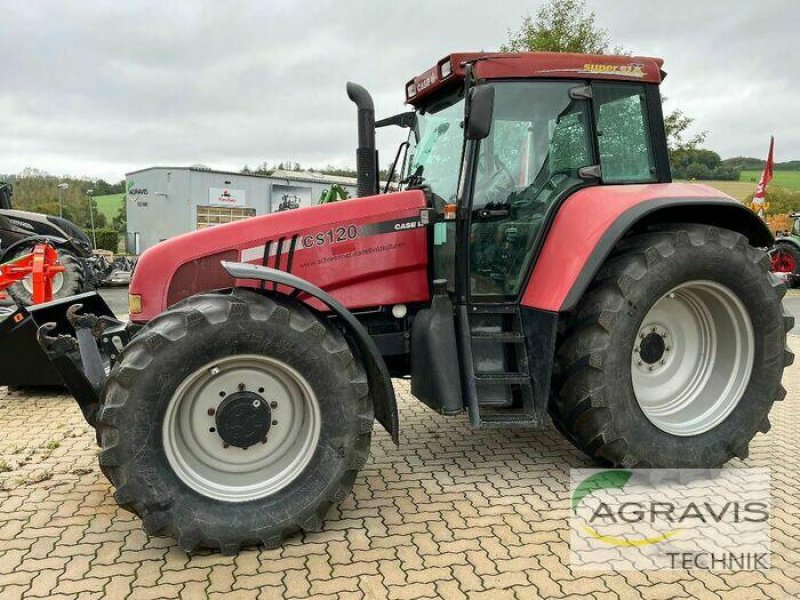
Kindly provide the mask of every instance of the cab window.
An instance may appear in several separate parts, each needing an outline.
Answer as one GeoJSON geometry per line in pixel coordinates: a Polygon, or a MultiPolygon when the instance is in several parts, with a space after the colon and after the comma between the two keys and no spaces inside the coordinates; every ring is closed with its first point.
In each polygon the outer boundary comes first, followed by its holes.
{"type": "Polygon", "coordinates": [[[617,83],[596,83],[592,84],[594,101],[596,128],[602,176],[604,183],[640,183],[655,182],[657,178],[648,118],[644,85],[637,84],[617,83]]]}

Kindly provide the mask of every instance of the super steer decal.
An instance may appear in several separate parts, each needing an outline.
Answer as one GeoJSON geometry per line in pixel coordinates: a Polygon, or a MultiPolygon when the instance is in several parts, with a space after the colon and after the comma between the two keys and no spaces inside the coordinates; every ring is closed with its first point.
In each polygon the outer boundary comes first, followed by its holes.
{"type": "MultiPolygon", "coordinates": [[[[350,224],[343,224],[312,232],[299,234],[297,249],[305,249],[325,246],[373,236],[416,229],[424,226],[417,215],[413,216],[362,225],[350,224]]],[[[242,262],[251,262],[264,259],[265,244],[271,244],[266,255],[273,256],[289,251],[285,244],[275,243],[273,240],[242,250],[241,255],[242,262]]]]}

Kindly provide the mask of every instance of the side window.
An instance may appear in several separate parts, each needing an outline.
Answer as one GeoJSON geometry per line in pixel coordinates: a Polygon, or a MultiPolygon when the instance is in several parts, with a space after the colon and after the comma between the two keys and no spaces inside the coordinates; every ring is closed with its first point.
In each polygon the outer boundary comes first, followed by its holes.
{"type": "Polygon", "coordinates": [[[645,90],[642,85],[632,84],[594,83],[593,93],[601,169],[604,183],[643,183],[657,181],[645,96],[645,90]]]}

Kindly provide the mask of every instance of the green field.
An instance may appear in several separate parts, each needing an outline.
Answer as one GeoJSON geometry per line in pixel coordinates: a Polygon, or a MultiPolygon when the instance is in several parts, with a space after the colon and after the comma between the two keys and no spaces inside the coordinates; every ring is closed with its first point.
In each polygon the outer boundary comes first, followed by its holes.
{"type": "Polygon", "coordinates": [[[114,194],[102,196],[95,196],[94,198],[97,204],[98,212],[105,215],[108,224],[110,225],[112,220],[117,214],[120,208],[124,203],[125,193],[120,193],[118,194],[114,194]]]}
{"type": "MultiPolygon", "coordinates": [[[[770,185],[796,190],[800,190],[800,171],[789,171],[775,170],[773,178],[770,185]]],[[[751,170],[741,171],[740,181],[751,183],[754,189],[760,177],[762,171],[751,170]]]]}

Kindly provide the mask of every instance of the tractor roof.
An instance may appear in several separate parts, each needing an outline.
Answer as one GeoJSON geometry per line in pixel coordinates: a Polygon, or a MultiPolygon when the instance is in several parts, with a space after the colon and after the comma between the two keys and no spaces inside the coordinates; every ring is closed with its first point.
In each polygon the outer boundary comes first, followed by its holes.
{"type": "Polygon", "coordinates": [[[598,55],[544,52],[500,53],[471,52],[450,54],[426,71],[408,82],[406,86],[406,102],[415,105],[421,103],[422,99],[439,89],[446,88],[463,81],[466,62],[474,63],[474,77],[486,79],[541,78],[560,78],[622,80],[626,81],[635,80],[651,83],[660,83],[665,75],[661,68],[664,59],[636,56],[598,55]]]}

